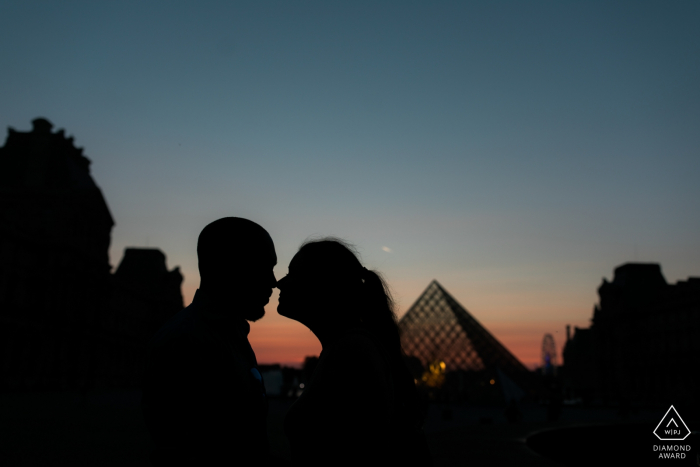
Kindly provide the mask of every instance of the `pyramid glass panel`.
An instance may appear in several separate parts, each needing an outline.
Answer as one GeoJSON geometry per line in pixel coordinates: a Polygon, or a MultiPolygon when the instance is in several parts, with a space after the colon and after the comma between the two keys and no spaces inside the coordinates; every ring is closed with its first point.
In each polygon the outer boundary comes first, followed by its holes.
{"type": "Polygon", "coordinates": [[[478,322],[436,281],[432,282],[399,322],[402,346],[406,355],[418,357],[426,368],[431,363],[437,361],[445,362],[447,371],[463,370],[476,371],[492,368],[498,368],[509,373],[522,373],[528,371],[519,361],[478,322]]]}

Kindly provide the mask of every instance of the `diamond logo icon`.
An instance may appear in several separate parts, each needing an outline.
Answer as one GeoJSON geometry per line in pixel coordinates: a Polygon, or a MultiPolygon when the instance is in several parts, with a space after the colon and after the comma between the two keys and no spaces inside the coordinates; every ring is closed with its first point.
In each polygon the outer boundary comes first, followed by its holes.
{"type": "Polygon", "coordinates": [[[683,440],[691,434],[689,429],[672,404],[653,432],[659,440],[670,441],[676,441],[683,440]]]}

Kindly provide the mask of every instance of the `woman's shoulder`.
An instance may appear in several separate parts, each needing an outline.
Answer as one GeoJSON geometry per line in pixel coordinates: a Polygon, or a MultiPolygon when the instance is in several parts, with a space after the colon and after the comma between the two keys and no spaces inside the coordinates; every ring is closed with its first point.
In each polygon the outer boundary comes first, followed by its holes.
{"type": "Polygon", "coordinates": [[[331,360],[335,362],[342,362],[341,364],[348,367],[362,367],[366,371],[374,370],[380,372],[385,372],[388,368],[388,360],[383,349],[373,334],[365,329],[359,328],[353,328],[346,331],[342,337],[337,341],[329,351],[325,352],[327,360],[331,360]]]}
{"type": "Polygon", "coordinates": [[[381,352],[381,347],[376,337],[372,332],[360,327],[354,327],[347,330],[337,342],[333,349],[340,349],[345,351],[350,350],[370,352],[372,353],[381,352]]]}

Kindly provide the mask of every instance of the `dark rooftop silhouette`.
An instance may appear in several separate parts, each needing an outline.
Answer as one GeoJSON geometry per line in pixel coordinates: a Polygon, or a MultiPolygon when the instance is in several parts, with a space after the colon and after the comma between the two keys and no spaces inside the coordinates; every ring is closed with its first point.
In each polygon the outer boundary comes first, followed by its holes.
{"type": "Polygon", "coordinates": [[[0,390],[67,389],[85,389],[98,386],[131,386],[139,384],[142,351],[145,341],[158,325],[182,307],[181,276],[178,269],[167,272],[164,253],[154,249],[128,250],[116,274],[111,274],[108,253],[114,221],[101,191],[90,175],[90,161],[63,130],[52,132],[53,126],[46,118],[36,118],[31,131],[23,132],[9,128],[7,138],[0,150],[0,239],[3,259],[0,263],[0,339],[7,344],[0,356],[0,362],[6,370],[0,377],[0,390]]]}
{"type": "Polygon", "coordinates": [[[700,332],[700,278],[691,277],[686,281],[668,285],[657,263],[627,263],[615,268],[613,281],[604,280],[598,290],[600,299],[594,310],[591,327],[587,329],[576,328],[573,336],[569,336],[564,349],[564,382],[570,398],[579,397],[588,402],[596,401],[643,405],[684,404],[698,408],[695,395],[700,391],[700,374],[696,362],[700,360],[700,347],[696,338],[700,332]]]}

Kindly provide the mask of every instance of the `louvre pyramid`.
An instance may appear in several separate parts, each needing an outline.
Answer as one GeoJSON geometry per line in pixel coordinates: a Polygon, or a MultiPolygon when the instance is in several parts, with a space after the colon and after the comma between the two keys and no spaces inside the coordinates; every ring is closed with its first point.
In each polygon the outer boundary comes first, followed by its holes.
{"type": "Polygon", "coordinates": [[[452,297],[437,281],[433,280],[427,288],[399,322],[402,346],[406,355],[417,357],[426,367],[437,360],[445,362],[447,371],[461,370],[474,371],[497,369],[509,374],[515,374],[528,372],[527,368],[520,362],[452,297]]]}

